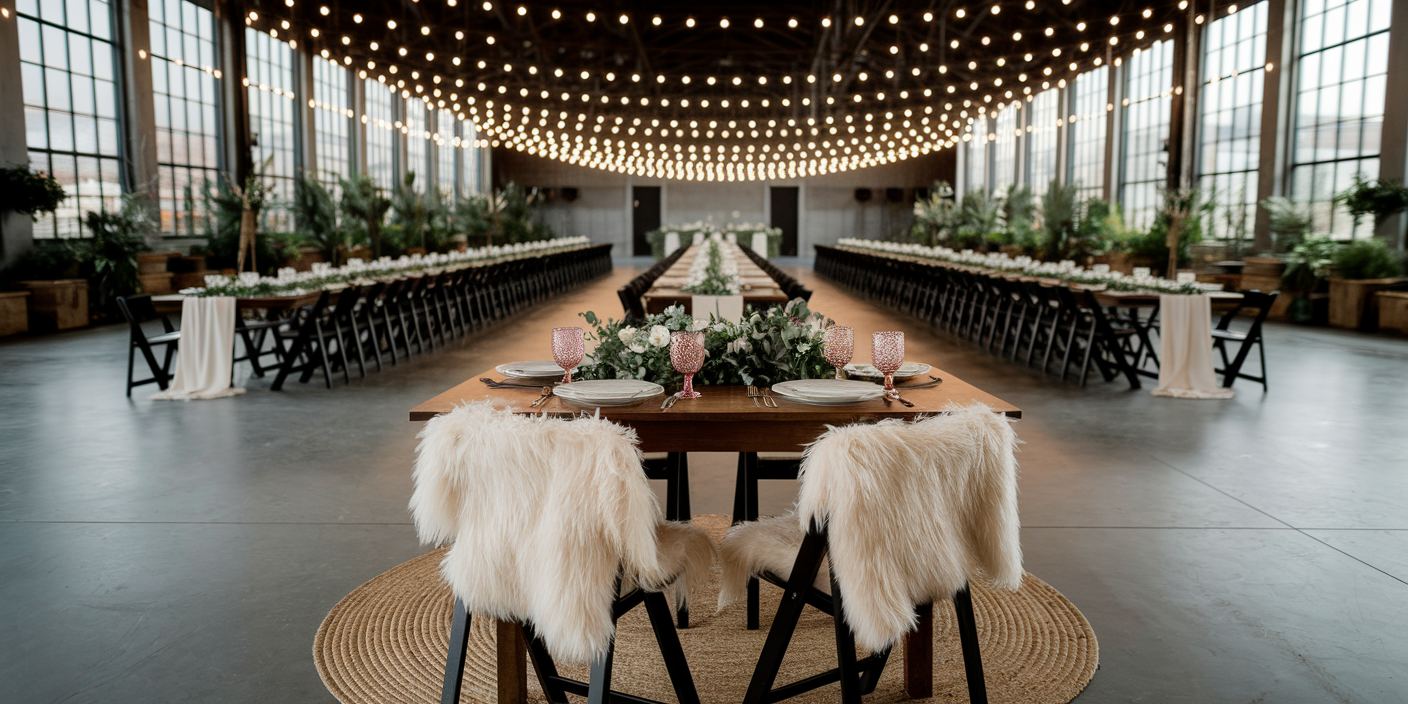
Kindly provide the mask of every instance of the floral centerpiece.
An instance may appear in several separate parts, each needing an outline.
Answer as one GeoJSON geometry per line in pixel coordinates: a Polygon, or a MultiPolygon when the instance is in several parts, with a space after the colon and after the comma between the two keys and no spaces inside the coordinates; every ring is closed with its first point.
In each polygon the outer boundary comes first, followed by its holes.
{"type": "Polygon", "coordinates": [[[710,296],[724,296],[739,295],[741,287],[736,260],[731,256],[725,256],[723,244],[715,236],[705,240],[700,254],[695,257],[687,276],[686,286],[681,287],[681,292],[710,296]]]}
{"type": "Polygon", "coordinates": [[[482,247],[446,253],[416,254],[395,259],[386,256],[370,262],[352,258],[345,266],[334,268],[325,263],[314,263],[312,271],[298,272],[291,268],[280,268],[276,276],[268,278],[248,271],[238,276],[208,275],[205,288],[182,289],[181,294],[200,296],[265,297],[296,295],[321,290],[329,286],[367,281],[390,276],[403,276],[419,272],[455,269],[499,260],[541,255],[590,245],[590,240],[586,236],[482,247]]]}
{"type": "Polygon", "coordinates": [[[779,256],[782,237],[782,229],[774,227],[768,227],[762,224],[743,223],[737,224],[729,223],[720,227],[707,222],[699,221],[693,223],[671,224],[646,233],[646,240],[650,244],[653,256],[658,260],[670,253],[664,251],[666,236],[672,233],[678,235],[680,241],[683,246],[690,246],[696,233],[708,239],[717,235],[724,238],[731,234],[735,236],[736,242],[750,247],[754,233],[764,233],[768,239],[768,249],[766,256],[770,258],[779,256]]]}
{"type": "Polygon", "coordinates": [[[750,309],[739,324],[718,320],[696,321],[680,306],[671,306],[661,313],[648,315],[640,327],[627,326],[624,321],[601,320],[591,311],[580,314],[593,329],[587,333],[588,342],[596,344],[579,370],[581,379],[638,379],[667,385],[682,383],[682,376],[672,368],[669,354],[670,332],[689,330],[706,331],[706,358],[703,368],[695,377],[695,384],[726,385],[768,385],[787,380],[834,377],[834,371],[822,356],[822,333],[833,321],[808,309],[805,302],[797,298],[786,305],[759,312],[750,309]]]}
{"type": "Polygon", "coordinates": [[[1223,289],[1221,285],[1192,282],[1185,283],[1152,276],[1128,276],[1101,265],[1088,269],[1076,266],[1073,261],[1042,262],[1027,256],[1012,257],[1004,253],[980,253],[969,250],[956,251],[946,247],[844,238],[838,241],[838,247],[860,250],[877,251],[892,255],[916,257],[1005,273],[1052,279],[1071,284],[1099,285],[1110,291],[1133,292],[1152,292],[1187,295],[1200,294],[1223,289]]]}

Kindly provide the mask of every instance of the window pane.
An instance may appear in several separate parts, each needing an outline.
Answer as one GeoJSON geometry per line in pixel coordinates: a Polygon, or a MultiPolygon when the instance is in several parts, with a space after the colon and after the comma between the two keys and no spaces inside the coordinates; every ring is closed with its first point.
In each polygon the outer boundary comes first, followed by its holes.
{"type": "Polygon", "coordinates": [[[350,92],[349,87],[351,75],[348,69],[334,61],[313,57],[315,100],[315,153],[317,161],[316,178],[327,186],[337,197],[340,192],[339,178],[351,174],[349,156],[351,128],[350,92]]]}
{"type": "MultiPolygon", "coordinates": [[[[246,34],[247,68],[250,84],[247,90],[251,134],[255,143],[253,154],[256,169],[267,163],[263,176],[272,184],[271,200],[286,203],[292,201],[295,164],[293,66],[293,50],[285,43],[247,27],[246,34]]],[[[265,228],[275,231],[289,231],[292,227],[292,220],[286,209],[274,207],[264,209],[265,228]]]]}
{"type": "Polygon", "coordinates": [[[1126,59],[1126,86],[1125,93],[1123,167],[1121,171],[1120,197],[1126,221],[1133,227],[1145,228],[1152,223],[1159,208],[1158,192],[1167,182],[1167,142],[1169,130],[1173,76],[1173,40],[1157,42],[1146,50],[1136,52],[1126,59]]]}
{"type": "Polygon", "coordinates": [[[397,186],[398,178],[395,163],[396,147],[404,137],[399,130],[395,107],[402,102],[395,89],[368,78],[364,83],[366,112],[362,117],[366,126],[367,173],[379,187],[389,190],[397,186]]]}
{"type": "MultiPolygon", "coordinates": [[[[1357,233],[1352,220],[1332,200],[1334,194],[1351,185],[1355,173],[1371,179],[1377,176],[1384,101],[1390,3],[1386,0],[1357,0],[1348,4],[1310,2],[1302,6],[1301,80],[1295,97],[1296,103],[1290,191],[1296,200],[1310,203],[1316,230],[1338,238],[1347,238],[1357,233]],[[1311,42],[1312,29],[1323,34],[1311,42]],[[1319,72],[1312,81],[1311,71],[1319,72]]],[[[1357,232],[1366,235],[1372,228],[1371,222],[1362,222],[1357,232]]]]}
{"type": "Polygon", "coordinates": [[[1217,209],[1209,223],[1210,233],[1217,239],[1241,242],[1250,238],[1256,208],[1260,137],[1260,110],[1265,74],[1264,38],[1266,25],[1267,3],[1259,2],[1209,23],[1204,42],[1205,50],[1229,58],[1218,65],[1206,63],[1203,74],[1204,95],[1216,95],[1216,99],[1202,101],[1199,134],[1198,184],[1205,196],[1212,199],[1217,209]]]}
{"type": "Polygon", "coordinates": [[[1075,186],[1080,200],[1102,196],[1103,192],[1107,123],[1108,86],[1109,76],[1107,67],[1103,66],[1079,75],[1074,82],[1074,111],[1070,118],[1070,152],[1068,181],[1075,186]]]}

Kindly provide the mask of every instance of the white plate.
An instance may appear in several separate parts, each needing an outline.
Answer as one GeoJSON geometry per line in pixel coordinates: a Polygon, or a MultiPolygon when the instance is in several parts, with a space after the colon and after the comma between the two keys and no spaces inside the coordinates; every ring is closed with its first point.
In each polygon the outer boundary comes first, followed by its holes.
{"type": "Polygon", "coordinates": [[[861,402],[880,398],[884,390],[866,382],[829,379],[810,379],[781,382],[772,386],[772,390],[790,400],[821,405],[841,405],[861,402]]]}
{"type": "MultiPolygon", "coordinates": [[[[883,379],[884,375],[871,364],[852,364],[845,365],[844,370],[848,375],[868,379],[883,379]]],[[[931,365],[913,362],[904,362],[894,376],[898,379],[904,379],[925,374],[932,369],[931,365]]]]}
{"type": "Polygon", "coordinates": [[[547,378],[551,377],[562,378],[566,372],[552,360],[538,360],[536,361],[522,361],[503,364],[496,367],[496,371],[506,376],[521,378],[547,378]]]}
{"type": "Polygon", "coordinates": [[[563,400],[585,405],[600,406],[613,406],[626,405],[659,395],[664,393],[664,387],[658,384],[635,380],[590,380],[573,382],[556,386],[553,392],[563,400]]]}

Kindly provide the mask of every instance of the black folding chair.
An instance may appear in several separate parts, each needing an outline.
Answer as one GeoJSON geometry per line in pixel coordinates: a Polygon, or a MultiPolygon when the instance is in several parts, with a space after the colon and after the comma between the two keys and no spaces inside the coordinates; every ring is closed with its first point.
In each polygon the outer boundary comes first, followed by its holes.
{"type": "Polygon", "coordinates": [[[1269,390],[1262,332],[1263,324],[1272,306],[1279,295],[1279,291],[1274,291],[1269,294],[1253,291],[1243,291],[1243,297],[1235,308],[1222,316],[1212,331],[1213,343],[1222,358],[1223,368],[1214,371],[1223,375],[1223,388],[1231,388],[1238,378],[1260,383],[1265,393],[1269,390]],[[1245,332],[1230,330],[1230,323],[1242,309],[1255,309],[1256,313],[1250,326],[1245,332]],[[1261,376],[1252,376],[1241,371],[1252,346],[1256,347],[1259,355],[1261,376]],[[1234,358],[1229,362],[1227,342],[1239,342],[1234,358]]]}
{"type": "Polygon", "coordinates": [[[130,398],[133,387],[154,383],[163,391],[167,389],[172,377],[171,362],[177,351],[180,334],[166,315],[157,311],[152,303],[150,294],[117,298],[118,306],[130,328],[129,357],[126,380],[126,395],[130,398]],[[136,350],[140,350],[152,374],[150,378],[133,382],[133,373],[136,350]],[[142,326],[143,322],[160,319],[164,332],[149,337],[142,326]],[[163,363],[158,364],[152,348],[158,345],[165,346],[163,363]]]}
{"type": "MultiPolygon", "coordinates": [[[[759,480],[787,480],[795,482],[800,474],[801,462],[800,457],[777,457],[778,454],[790,455],[792,453],[765,453],[743,452],[738,455],[732,524],[759,520],[759,506],[758,502],[759,480]]],[[[746,609],[746,626],[748,630],[758,630],[760,621],[760,584],[758,578],[750,578],[747,584],[746,609]]]]}
{"type": "MultiPolygon", "coordinates": [[[[890,654],[889,648],[858,660],[854,636],[845,620],[845,601],[833,571],[830,577],[830,595],[813,586],[822,562],[828,551],[827,529],[813,522],[804,538],[787,580],[768,571],[761,574],[765,580],[783,589],[784,594],[770,629],[744,699],[744,704],[771,704],[835,682],[841,683],[841,704],[860,704],[862,695],[874,692],[890,654]],[[838,667],[777,688],[774,685],[791,639],[806,606],[812,606],[834,618],[838,667]]],[[[966,585],[953,598],[971,703],[986,704],[987,699],[976,625],[969,591],[966,585]]],[[[932,608],[932,604],[918,606],[916,610],[922,620],[932,608]]]]}
{"type": "MultiPolygon", "coordinates": [[[[689,486],[688,463],[688,453],[672,453],[655,456],[653,452],[647,455],[642,464],[646,478],[653,480],[662,480],[666,482],[665,519],[671,521],[689,521],[692,517],[689,486]]],[[[687,601],[682,601],[676,604],[676,620],[679,628],[689,628],[689,611],[687,601]]]]}

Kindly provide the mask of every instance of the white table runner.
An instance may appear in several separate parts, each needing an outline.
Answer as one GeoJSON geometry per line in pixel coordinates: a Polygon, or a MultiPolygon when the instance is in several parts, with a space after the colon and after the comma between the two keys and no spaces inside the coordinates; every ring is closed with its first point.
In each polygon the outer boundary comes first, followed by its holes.
{"type": "Polygon", "coordinates": [[[1152,395],[1180,398],[1207,399],[1225,399],[1234,397],[1234,390],[1220,387],[1214,370],[1211,331],[1211,309],[1209,297],[1205,294],[1193,295],[1160,295],[1160,353],[1159,386],[1152,391],[1152,395]]]}
{"type": "Polygon", "coordinates": [[[247,389],[231,386],[235,332],[236,300],[232,297],[202,297],[190,296],[185,299],[182,306],[181,333],[173,382],[167,390],[151,396],[152,400],[190,400],[220,398],[244,393],[247,389]]]}

